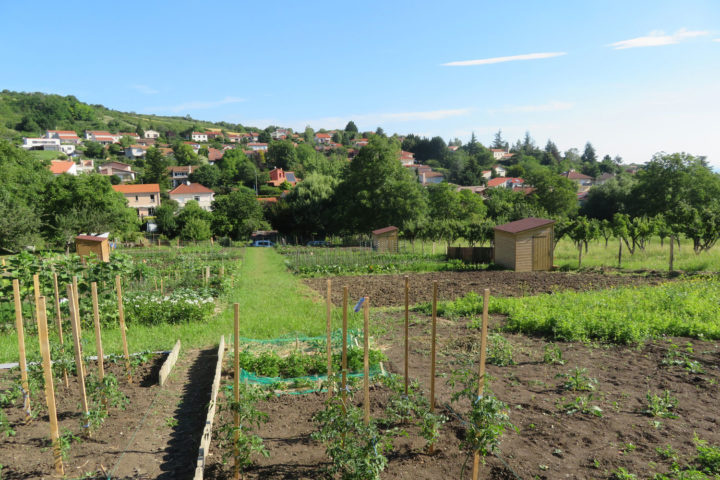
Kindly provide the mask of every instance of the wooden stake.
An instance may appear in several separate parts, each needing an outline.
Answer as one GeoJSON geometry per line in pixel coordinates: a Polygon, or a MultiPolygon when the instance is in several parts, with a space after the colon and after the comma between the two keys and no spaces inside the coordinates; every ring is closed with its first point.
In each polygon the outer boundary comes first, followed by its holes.
{"type": "Polygon", "coordinates": [[[50,435],[53,447],[53,451],[55,468],[55,473],[60,476],[64,476],[64,470],[59,442],[59,432],[53,382],[53,378],[48,335],[47,320],[45,314],[45,300],[42,296],[39,300],[41,316],[38,319],[38,335],[43,367],[46,399],[50,428],[50,435]]]}
{"type": "Polygon", "coordinates": [[[125,320],[122,293],[121,279],[118,274],[115,278],[116,289],[118,304],[119,324],[123,346],[123,351],[125,359],[125,364],[128,383],[132,383],[132,378],[130,364],[129,353],[127,341],[125,320]]]}
{"type": "Polygon", "coordinates": [[[406,396],[408,395],[409,373],[409,276],[404,276],[405,311],[404,337],[404,391],[406,396]]]}
{"type": "Polygon", "coordinates": [[[219,268],[219,277],[222,278],[224,277],[224,265],[221,265],[219,268]]]}
{"type": "Polygon", "coordinates": [[[342,361],[341,366],[342,370],[341,381],[341,391],[343,406],[343,408],[346,402],[347,366],[347,335],[348,313],[348,287],[344,285],[343,292],[343,308],[342,331],[342,361]]]}
{"type": "Polygon", "coordinates": [[[618,268],[622,268],[622,239],[620,238],[618,238],[619,242],[618,259],[618,268]]]}
{"type": "Polygon", "coordinates": [[[670,236],[670,243],[669,264],[669,271],[673,273],[674,267],[673,269],[674,259],[674,236],[670,236]]]}
{"type": "MultiPolygon", "coordinates": [[[[59,342],[62,348],[64,345],[63,331],[62,324],[62,316],[60,306],[60,301],[58,279],[57,273],[53,272],[54,302],[56,316],[55,314],[57,328],[58,332],[59,342]]],[[[64,383],[66,388],[69,388],[69,380],[67,370],[63,367],[63,377],[64,383]]]]}
{"type": "Polygon", "coordinates": [[[160,281],[160,292],[161,296],[164,296],[164,280],[161,276],[160,281]]]}
{"type": "Polygon", "coordinates": [[[39,309],[38,302],[39,302],[40,292],[39,275],[34,273],[33,278],[34,296],[34,300],[36,308],[36,320],[39,309]]]}
{"type": "Polygon", "coordinates": [[[102,342],[99,309],[97,289],[97,283],[92,281],[91,286],[94,325],[96,341],[96,345],[97,359],[99,378],[102,381],[104,377],[104,358],[102,342]]]}
{"type": "MultiPolygon", "coordinates": [[[[437,311],[438,283],[435,280],[433,284],[432,319],[431,344],[431,360],[430,383],[430,412],[434,414],[435,408],[435,383],[436,361],[436,333],[437,311]]],[[[429,453],[434,453],[434,446],[432,443],[428,448],[429,453]]]]}
{"type": "MultiPolygon", "coordinates": [[[[481,397],[484,391],[485,375],[487,348],[488,313],[489,303],[489,289],[484,289],[483,296],[483,306],[482,321],[480,353],[479,372],[478,397],[481,397]]],[[[478,451],[474,452],[473,473],[473,480],[478,480],[479,470],[479,466],[480,456],[478,451]]]]}
{"type": "MultiPolygon", "coordinates": [[[[76,310],[71,308],[71,315],[70,315],[75,354],[76,366],[78,382],[80,387],[81,403],[82,408],[85,421],[88,422],[89,411],[85,383],[85,378],[83,364],[83,359],[80,338],[80,332],[78,327],[79,321],[76,310]]],[[[68,286],[68,296],[71,303],[75,301],[74,297],[73,286],[68,286]]],[[[89,436],[89,424],[87,423],[83,425],[84,430],[83,431],[84,435],[89,436]]]]}
{"type": "Polygon", "coordinates": [[[73,285],[74,301],[74,305],[76,313],[77,313],[79,333],[81,336],[82,327],[80,319],[79,302],[79,298],[78,277],[73,275],[72,287],[73,285]]]}
{"type": "MultiPolygon", "coordinates": [[[[326,347],[327,361],[327,376],[329,382],[332,374],[332,356],[331,333],[331,316],[332,312],[331,295],[331,281],[329,278],[327,281],[326,310],[326,333],[327,343],[326,347]]],[[[329,399],[332,395],[332,389],[329,384],[327,395],[329,399]]]]}
{"type": "Polygon", "coordinates": [[[19,365],[21,373],[21,378],[23,393],[23,403],[25,414],[25,422],[31,421],[31,409],[29,391],[27,368],[24,334],[24,327],[23,322],[19,283],[17,279],[12,280],[14,300],[16,326],[18,337],[19,365]]]}
{"type": "Polygon", "coordinates": [[[364,314],[364,419],[365,425],[369,425],[370,415],[369,379],[369,297],[365,296],[364,299],[364,304],[363,308],[364,314]]]}
{"type": "MultiPolygon", "coordinates": [[[[233,391],[235,404],[238,405],[239,401],[239,378],[240,374],[239,359],[239,304],[235,302],[234,307],[234,370],[235,370],[233,391]]],[[[234,475],[234,480],[239,480],[240,478],[239,452],[237,448],[237,444],[239,439],[239,432],[236,430],[234,434],[235,441],[234,454],[235,458],[234,475]]],[[[240,425],[238,412],[234,412],[234,424],[237,429],[240,425]]]]}

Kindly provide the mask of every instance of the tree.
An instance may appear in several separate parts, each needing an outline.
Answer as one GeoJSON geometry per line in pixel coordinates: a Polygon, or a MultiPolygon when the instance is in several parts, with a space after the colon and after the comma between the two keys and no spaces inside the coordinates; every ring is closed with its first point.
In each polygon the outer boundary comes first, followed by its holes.
{"type": "Polygon", "coordinates": [[[597,156],[594,148],[590,142],[587,142],[584,148],[584,151],[581,157],[581,161],[584,163],[597,163],[597,156]]]}
{"type": "Polygon", "coordinates": [[[155,216],[155,223],[157,224],[159,232],[171,238],[177,236],[178,226],[175,216],[178,209],[178,203],[173,200],[167,200],[162,202],[161,206],[156,209],[155,216]]]}
{"type": "Polygon", "coordinates": [[[249,237],[253,231],[270,227],[264,219],[262,208],[257,200],[254,192],[246,187],[240,187],[239,189],[228,194],[216,196],[212,204],[212,230],[217,235],[228,236],[236,240],[249,237]]]}
{"type": "Polygon", "coordinates": [[[164,189],[168,189],[170,185],[170,180],[168,172],[169,161],[160,150],[154,147],[150,147],[146,152],[145,163],[145,170],[142,177],[144,183],[157,183],[164,189]]]}
{"type": "Polygon", "coordinates": [[[551,216],[571,216],[575,214],[578,208],[577,201],[577,187],[575,183],[565,177],[552,173],[547,168],[539,167],[528,172],[524,178],[525,182],[533,187],[534,191],[530,194],[530,198],[535,204],[543,209],[551,216]]]}
{"type": "Polygon", "coordinates": [[[547,153],[553,164],[560,162],[561,158],[560,152],[556,144],[549,139],[546,144],[544,151],[547,153]]]}
{"type": "Polygon", "coordinates": [[[98,159],[104,159],[106,156],[106,152],[105,147],[101,144],[97,142],[91,141],[87,141],[84,143],[85,147],[85,155],[91,158],[98,159]]]}
{"type": "Polygon", "coordinates": [[[493,144],[492,142],[491,148],[508,150],[509,146],[508,142],[505,141],[502,136],[502,130],[498,130],[494,137],[493,144]]]}
{"type": "Polygon", "coordinates": [[[221,184],[222,178],[222,173],[219,167],[215,165],[204,164],[190,174],[188,178],[190,182],[199,183],[202,185],[214,190],[218,188],[221,184]]]}
{"type": "Polygon", "coordinates": [[[573,241],[578,249],[578,268],[581,268],[583,246],[587,249],[587,245],[592,239],[596,238],[597,230],[593,225],[593,224],[587,217],[579,216],[573,222],[572,227],[568,230],[567,234],[573,241]]]}
{"type": "Polygon", "coordinates": [[[488,219],[486,219],[479,221],[471,221],[466,223],[463,236],[469,243],[472,248],[477,244],[483,245],[487,242],[492,241],[494,237],[494,222],[488,219]]]}
{"type": "Polygon", "coordinates": [[[267,154],[267,162],[272,166],[286,170],[291,170],[295,164],[297,159],[294,145],[291,141],[287,140],[281,141],[272,141],[268,147],[267,154]]]}
{"type": "Polygon", "coordinates": [[[173,147],[173,155],[175,159],[177,165],[183,166],[192,165],[192,166],[197,165],[200,163],[197,155],[191,146],[187,144],[181,143],[176,143],[173,147]]]}
{"type": "Polygon", "coordinates": [[[180,237],[184,240],[188,240],[196,242],[198,241],[207,240],[211,237],[211,232],[209,224],[206,220],[198,217],[191,217],[184,224],[180,232],[180,237]]]}
{"type": "Polygon", "coordinates": [[[280,230],[284,229],[290,233],[296,234],[303,238],[310,238],[316,235],[324,238],[332,229],[335,215],[333,215],[335,191],[339,183],[339,179],[317,173],[313,173],[308,176],[291,191],[284,200],[292,220],[290,225],[274,225],[280,230]]]}
{"type": "Polygon", "coordinates": [[[636,181],[633,177],[626,175],[620,175],[609,180],[602,185],[592,187],[588,192],[587,197],[581,209],[581,214],[593,218],[611,220],[616,213],[627,213],[629,210],[629,206],[633,201],[632,194],[636,181]]]}
{"type": "Polygon", "coordinates": [[[345,132],[358,133],[358,129],[354,122],[351,119],[347,124],[344,129],[345,132]]]}
{"type": "Polygon", "coordinates": [[[344,229],[351,232],[367,232],[374,229],[394,225],[402,230],[407,222],[416,220],[426,212],[425,192],[413,174],[399,163],[399,145],[391,140],[374,135],[351,163],[338,190],[344,192],[338,202],[344,221],[344,229]]]}

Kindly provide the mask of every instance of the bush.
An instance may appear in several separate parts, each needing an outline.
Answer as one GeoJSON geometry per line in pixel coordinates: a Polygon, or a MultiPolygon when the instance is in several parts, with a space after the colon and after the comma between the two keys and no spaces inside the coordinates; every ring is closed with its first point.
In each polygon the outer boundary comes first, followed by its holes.
{"type": "Polygon", "coordinates": [[[164,296],[157,293],[134,293],[126,295],[124,301],[126,319],[130,323],[150,325],[186,323],[196,321],[203,321],[211,315],[214,309],[213,298],[204,291],[198,291],[182,289],[164,296]]]}

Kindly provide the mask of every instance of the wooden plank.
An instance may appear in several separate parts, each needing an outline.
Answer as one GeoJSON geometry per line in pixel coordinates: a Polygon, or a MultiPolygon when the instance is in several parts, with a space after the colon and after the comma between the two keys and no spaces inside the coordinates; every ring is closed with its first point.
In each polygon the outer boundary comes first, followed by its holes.
{"type": "Polygon", "coordinates": [[[404,323],[404,389],[405,395],[408,395],[409,381],[409,275],[404,275],[404,301],[405,312],[404,323]]]}
{"type": "Polygon", "coordinates": [[[348,286],[344,286],[343,291],[343,308],[342,331],[342,354],[341,373],[342,371],[341,380],[341,391],[343,406],[345,405],[347,396],[346,392],[347,374],[347,336],[348,314],[348,286]]]}
{"type": "MultiPolygon", "coordinates": [[[[235,302],[234,307],[234,360],[233,364],[234,370],[233,399],[237,407],[240,399],[239,394],[240,384],[239,379],[240,375],[239,356],[239,345],[240,341],[239,332],[239,304],[235,302]]],[[[238,444],[239,438],[239,432],[238,430],[240,426],[239,414],[236,410],[234,413],[234,425],[236,429],[234,433],[234,455],[235,459],[234,468],[234,480],[240,480],[240,465],[238,444]]]]}
{"type": "Polygon", "coordinates": [[[168,377],[177,361],[181,347],[181,342],[178,338],[173,348],[164,362],[159,372],[159,386],[164,387],[167,382],[168,377]]]}
{"type": "Polygon", "coordinates": [[[221,336],[217,354],[218,358],[211,392],[211,396],[205,425],[201,439],[194,476],[194,480],[203,480],[205,464],[209,451],[209,447],[211,442],[212,430],[216,407],[217,394],[219,390],[225,347],[225,343],[224,336],[221,336]]]}

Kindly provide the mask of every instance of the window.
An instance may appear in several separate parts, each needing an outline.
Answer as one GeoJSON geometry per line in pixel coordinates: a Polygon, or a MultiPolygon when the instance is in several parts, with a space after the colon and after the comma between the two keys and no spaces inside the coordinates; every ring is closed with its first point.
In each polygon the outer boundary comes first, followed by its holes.
{"type": "Polygon", "coordinates": [[[194,196],[194,200],[198,202],[200,201],[200,196],[194,196]]]}
{"type": "Polygon", "coordinates": [[[136,194],[135,199],[136,203],[138,201],[138,197],[136,194]]]}
{"type": "Polygon", "coordinates": [[[150,197],[151,202],[154,202],[155,200],[155,195],[153,194],[151,194],[150,197]]]}

